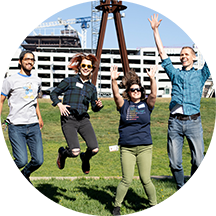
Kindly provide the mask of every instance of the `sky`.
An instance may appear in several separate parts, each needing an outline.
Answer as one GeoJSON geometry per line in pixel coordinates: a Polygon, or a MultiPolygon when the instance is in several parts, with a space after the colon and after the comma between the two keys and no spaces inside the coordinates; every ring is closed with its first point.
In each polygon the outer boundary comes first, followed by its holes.
{"type": "MultiPolygon", "coordinates": [[[[127,9],[123,11],[125,16],[122,21],[125,39],[127,48],[154,47],[155,45],[153,37],[153,33],[148,20],[154,13],[159,15],[159,19],[162,19],[159,29],[162,40],[165,47],[174,47],[191,46],[194,44],[207,44],[207,0],[202,0],[197,3],[197,0],[122,0],[123,5],[127,6],[127,9]]],[[[42,0],[42,22],[46,22],[57,21],[58,18],[62,18],[63,20],[75,18],[91,16],[91,0],[42,0]]],[[[16,35],[33,35],[34,29],[34,10],[33,1],[25,0],[16,0],[16,35]]],[[[118,44],[114,20],[108,20],[106,30],[104,41],[103,48],[119,48],[118,44]]],[[[91,48],[91,26],[87,31],[87,48],[91,48]]],[[[79,32],[81,32],[80,24],[75,24],[71,26],[79,32]]],[[[64,26],[58,28],[64,29],[64,26]]]]}

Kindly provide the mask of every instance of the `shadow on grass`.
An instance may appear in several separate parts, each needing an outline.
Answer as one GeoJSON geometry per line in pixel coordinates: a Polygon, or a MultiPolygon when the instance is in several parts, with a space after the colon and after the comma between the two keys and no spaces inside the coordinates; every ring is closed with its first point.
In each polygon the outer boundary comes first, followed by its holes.
{"type": "Polygon", "coordinates": [[[145,209],[143,208],[148,208],[149,206],[149,201],[136,193],[133,189],[129,188],[129,189],[126,196],[124,200],[125,206],[130,209],[132,209],[137,212],[138,211],[145,209]]]}
{"type": "MultiPolygon", "coordinates": [[[[79,187],[76,188],[81,191],[86,195],[92,199],[99,201],[102,205],[105,205],[105,209],[112,212],[112,211],[114,207],[113,203],[114,204],[116,189],[116,187],[112,186],[107,186],[102,188],[93,187],[95,188],[79,187]]],[[[144,209],[144,205],[146,207],[148,204],[148,200],[138,195],[133,189],[129,188],[129,189],[125,198],[124,201],[123,205],[125,205],[128,209],[132,209],[135,211],[139,211],[144,209]]]]}
{"type": "MultiPolygon", "coordinates": [[[[82,179],[72,182],[68,183],[68,180],[65,180],[65,184],[63,184],[68,186],[67,187],[63,186],[58,186],[58,182],[54,183],[49,182],[37,184],[36,189],[38,190],[47,197],[53,201],[59,204],[60,200],[63,198],[71,202],[79,201],[73,197],[73,191],[79,192],[86,196],[81,196],[84,202],[88,203],[88,200],[94,200],[99,202],[103,206],[106,211],[112,212],[114,207],[115,196],[118,183],[114,182],[106,182],[104,186],[99,182],[94,182],[91,184],[86,179],[82,179]],[[67,192],[72,193],[72,194],[66,196],[67,192]]],[[[133,184],[129,189],[122,204],[123,210],[125,214],[136,212],[149,208],[149,203],[148,199],[144,195],[144,191],[140,183],[136,184],[133,184]]],[[[168,189],[172,189],[172,191],[176,192],[176,186],[175,182],[173,178],[169,179],[154,179],[153,184],[155,185],[156,191],[160,188],[164,188],[164,190],[168,189]]],[[[98,215],[104,212],[99,212],[103,209],[99,210],[98,208],[98,215]]],[[[158,204],[162,201],[158,199],[158,204]]],[[[76,211],[80,211],[78,208],[76,211]]]]}
{"type": "Polygon", "coordinates": [[[39,184],[38,186],[34,187],[38,190],[44,195],[48,198],[57,203],[58,203],[60,199],[59,197],[62,197],[66,199],[67,200],[71,201],[75,201],[77,199],[69,197],[63,194],[64,193],[66,192],[66,189],[62,189],[58,187],[57,187],[52,184],[44,183],[46,184],[39,184]]]}

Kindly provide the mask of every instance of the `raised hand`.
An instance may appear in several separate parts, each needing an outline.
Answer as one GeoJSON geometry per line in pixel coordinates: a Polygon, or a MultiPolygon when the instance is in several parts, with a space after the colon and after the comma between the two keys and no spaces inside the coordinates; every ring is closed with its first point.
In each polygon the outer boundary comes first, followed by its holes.
{"type": "Polygon", "coordinates": [[[114,80],[115,80],[119,77],[120,73],[119,71],[118,73],[118,66],[114,65],[115,66],[111,66],[110,70],[111,74],[111,79],[114,80]]]}
{"type": "Polygon", "coordinates": [[[153,79],[155,76],[155,74],[158,68],[156,64],[155,66],[150,66],[150,71],[147,69],[146,68],[147,75],[151,78],[149,79],[153,79]]]}
{"type": "Polygon", "coordinates": [[[151,19],[148,18],[149,21],[153,30],[154,30],[159,27],[160,24],[162,20],[161,18],[158,22],[158,13],[157,15],[153,14],[155,15],[151,16],[151,19]]]}

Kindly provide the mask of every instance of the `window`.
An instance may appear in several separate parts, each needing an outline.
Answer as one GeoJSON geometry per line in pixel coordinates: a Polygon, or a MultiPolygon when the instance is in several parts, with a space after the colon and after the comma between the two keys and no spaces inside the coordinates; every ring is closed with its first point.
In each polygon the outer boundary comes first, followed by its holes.
{"type": "Polygon", "coordinates": [[[108,67],[101,67],[101,71],[110,71],[110,68],[108,67]]]}
{"type": "Polygon", "coordinates": [[[114,59],[114,63],[121,63],[121,59],[114,59]]]}
{"type": "Polygon", "coordinates": [[[48,56],[38,56],[38,61],[50,61],[50,57],[48,56]]]}
{"type": "Polygon", "coordinates": [[[107,89],[111,88],[110,84],[101,84],[101,88],[109,88],[107,89]]]}
{"type": "Polygon", "coordinates": [[[156,55],[155,52],[143,52],[143,55],[146,56],[155,56],[156,55]]]}
{"type": "Polygon", "coordinates": [[[53,70],[65,70],[65,66],[61,65],[54,65],[53,68],[53,70]]]}
{"type": "Polygon", "coordinates": [[[50,70],[50,65],[38,65],[38,69],[49,70],[50,70]]]}
{"type": "Polygon", "coordinates": [[[140,60],[133,59],[129,59],[129,63],[132,64],[140,64],[140,60]]]}
{"type": "Polygon", "coordinates": [[[170,82],[170,79],[159,79],[159,82],[170,82]]]}
{"type": "Polygon", "coordinates": [[[144,79],[142,80],[146,81],[150,81],[150,78],[148,77],[144,77],[144,79]]]}
{"type": "Polygon", "coordinates": [[[161,70],[157,73],[166,73],[165,70],[161,70]]]}
{"type": "Polygon", "coordinates": [[[143,63],[146,64],[155,65],[155,60],[144,60],[143,63]]]}
{"type": "Polygon", "coordinates": [[[50,86],[50,82],[42,82],[42,86],[50,87],[48,86],[50,86]]]}
{"type": "Polygon", "coordinates": [[[110,76],[106,76],[102,75],[101,78],[101,80],[110,80],[110,76]]]}
{"type": "Polygon", "coordinates": [[[108,58],[102,58],[101,61],[101,63],[110,63],[110,59],[108,58]]]}
{"type": "Polygon", "coordinates": [[[38,77],[43,78],[50,78],[50,74],[40,73],[39,72],[38,77]]]}
{"type": "Polygon", "coordinates": [[[57,78],[61,79],[65,78],[65,74],[53,74],[53,78],[57,78]]]}
{"type": "Polygon", "coordinates": [[[55,61],[62,62],[63,61],[64,62],[65,61],[65,57],[54,57],[53,60],[55,61]]]}

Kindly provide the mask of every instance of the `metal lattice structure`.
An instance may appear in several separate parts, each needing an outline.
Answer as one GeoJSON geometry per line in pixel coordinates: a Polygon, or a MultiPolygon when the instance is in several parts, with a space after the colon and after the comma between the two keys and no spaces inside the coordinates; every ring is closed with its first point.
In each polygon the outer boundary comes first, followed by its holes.
{"type": "Polygon", "coordinates": [[[101,17],[102,12],[96,9],[96,6],[100,5],[100,0],[96,0],[91,2],[91,38],[92,36],[91,41],[91,52],[95,54],[96,52],[96,50],[98,39],[100,29],[100,25],[101,17]]]}

